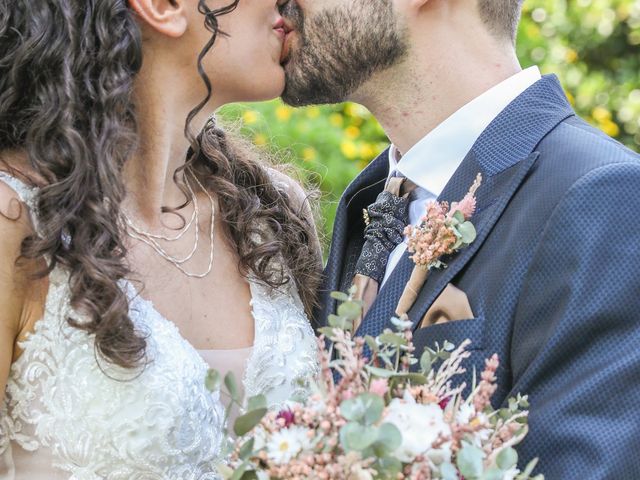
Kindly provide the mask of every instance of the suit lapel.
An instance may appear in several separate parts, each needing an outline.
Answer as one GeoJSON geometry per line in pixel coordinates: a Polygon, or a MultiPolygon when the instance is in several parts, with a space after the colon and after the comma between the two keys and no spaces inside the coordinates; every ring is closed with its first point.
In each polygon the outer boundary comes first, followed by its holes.
{"type": "MultiPolygon", "coordinates": [[[[458,201],[463,198],[478,173],[482,173],[484,180],[477,194],[477,212],[472,220],[478,232],[478,237],[471,246],[444,260],[449,266],[445,269],[432,271],[408,315],[416,328],[423,315],[446,286],[476,254],[534,165],[539,153],[533,151],[541,139],[563,120],[574,114],[556,77],[546,76],[528,89],[515,100],[490,124],[477,141],[439,197],[439,201],[458,201]]],[[[382,288],[356,335],[377,335],[390,324],[400,297],[411,275],[414,265],[407,252],[382,288]]]]}
{"type": "Polygon", "coordinates": [[[509,202],[534,165],[539,153],[533,153],[525,159],[497,175],[489,178],[483,187],[484,191],[478,191],[478,207],[477,212],[472,219],[477,231],[477,238],[470,246],[445,260],[447,268],[432,270],[426,283],[408,314],[410,320],[413,324],[414,329],[418,327],[422,318],[428,309],[444,289],[474,256],[481,247],[507,206],[509,202]]]}

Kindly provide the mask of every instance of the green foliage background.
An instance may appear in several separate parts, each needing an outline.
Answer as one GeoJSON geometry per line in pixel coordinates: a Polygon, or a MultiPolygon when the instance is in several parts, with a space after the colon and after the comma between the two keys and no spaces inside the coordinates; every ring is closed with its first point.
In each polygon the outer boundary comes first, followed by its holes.
{"type": "MultiPolygon", "coordinates": [[[[640,150],[640,0],[525,0],[517,51],[523,67],[539,65],[544,73],[555,73],[560,77],[570,101],[581,116],[636,151],[640,150]]],[[[256,104],[227,106],[220,113],[224,119],[242,124],[242,132],[256,144],[299,166],[303,176],[319,187],[322,193],[321,204],[324,234],[330,234],[337,201],[348,184],[388,143],[384,131],[365,108],[351,103],[337,105],[292,109],[277,101],[256,104]]]]}

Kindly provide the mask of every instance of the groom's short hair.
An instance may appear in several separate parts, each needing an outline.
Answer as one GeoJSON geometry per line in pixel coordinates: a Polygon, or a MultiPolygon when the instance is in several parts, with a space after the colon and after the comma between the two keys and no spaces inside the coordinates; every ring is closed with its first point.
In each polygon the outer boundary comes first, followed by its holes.
{"type": "Polygon", "coordinates": [[[501,37],[508,36],[512,42],[515,42],[521,11],[523,0],[477,0],[479,10],[482,19],[492,32],[497,36],[501,37]]]}

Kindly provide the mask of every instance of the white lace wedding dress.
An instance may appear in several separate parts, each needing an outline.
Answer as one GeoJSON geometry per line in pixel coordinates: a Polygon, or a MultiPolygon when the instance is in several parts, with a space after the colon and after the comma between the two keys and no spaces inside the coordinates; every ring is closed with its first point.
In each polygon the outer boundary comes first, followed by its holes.
{"type": "MultiPolygon", "coordinates": [[[[12,365],[0,413],[0,480],[208,480],[216,478],[215,465],[219,460],[219,448],[222,438],[223,411],[219,393],[210,393],[203,384],[208,365],[193,347],[183,338],[175,325],[158,313],[152,304],[139,296],[130,282],[121,282],[130,299],[130,316],[137,327],[148,335],[148,364],[141,374],[115,367],[97,358],[92,336],[70,326],[67,317],[77,317],[69,305],[68,274],[59,267],[50,274],[45,314],[21,346],[24,352],[12,365]]],[[[255,342],[245,369],[244,388],[248,396],[263,393],[274,408],[293,396],[305,392],[301,382],[317,374],[316,341],[293,282],[281,289],[275,290],[251,281],[253,314],[255,319],[255,342]]],[[[2,172],[0,179],[14,189],[29,208],[37,230],[33,190],[2,172]]]]}

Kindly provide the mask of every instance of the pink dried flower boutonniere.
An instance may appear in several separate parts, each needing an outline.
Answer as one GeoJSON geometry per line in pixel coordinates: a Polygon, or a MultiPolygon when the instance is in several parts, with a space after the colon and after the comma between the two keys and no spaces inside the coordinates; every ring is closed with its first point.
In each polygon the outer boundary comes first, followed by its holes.
{"type": "Polygon", "coordinates": [[[398,315],[406,314],[413,305],[419,292],[426,281],[429,271],[434,268],[446,268],[446,264],[441,261],[442,257],[453,254],[473,243],[477,236],[475,227],[470,220],[476,209],[476,193],[482,182],[482,175],[478,174],[475,181],[466,195],[460,202],[454,202],[449,206],[448,202],[440,202],[432,201],[427,206],[425,215],[418,226],[408,226],[405,231],[408,238],[408,251],[413,254],[411,258],[416,265],[400,300],[396,311],[398,315]]]}

